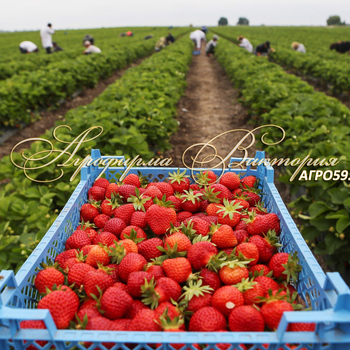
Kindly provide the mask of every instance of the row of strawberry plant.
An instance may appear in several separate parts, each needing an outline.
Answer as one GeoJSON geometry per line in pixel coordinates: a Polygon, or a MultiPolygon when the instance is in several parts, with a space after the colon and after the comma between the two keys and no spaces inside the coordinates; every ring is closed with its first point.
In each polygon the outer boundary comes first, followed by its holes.
{"type": "MultiPolygon", "coordinates": [[[[174,118],[176,114],[176,105],[186,86],[185,75],[192,57],[192,43],[186,36],[158,53],[153,55],[138,66],[128,70],[120,80],[110,86],[89,105],[70,111],[59,124],[69,125],[73,130],[69,134],[67,129],[57,132],[59,140],[69,141],[91,126],[102,126],[105,132],[96,139],[82,144],[75,157],[83,158],[90,154],[91,148],[99,148],[103,154],[114,155],[123,155],[127,158],[139,155],[144,159],[150,159],[154,154],[153,150],[163,151],[170,147],[169,142],[170,135],[176,131],[177,123],[174,118]]],[[[76,168],[72,166],[65,168],[65,175],[59,181],[41,184],[35,183],[25,178],[23,172],[12,165],[7,156],[0,162],[0,183],[6,182],[0,193],[0,231],[4,233],[0,237],[0,269],[18,269],[44,235],[56,217],[59,209],[63,207],[78,182],[78,176],[70,183],[70,177],[76,168]]],[[[35,174],[27,173],[37,180],[47,180],[55,177],[56,164],[54,163],[38,170],[35,174]]],[[[41,136],[45,139],[52,141],[54,149],[61,150],[67,145],[53,139],[52,129],[41,136]]],[[[33,154],[47,149],[47,144],[35,142],[25,154],[33,154]]],[[[23,160],[19,153],[13,153],[14,161],[20,164],[23,160]]],[[[50,159],[46,158],[43,162],[48,163],[50,159]]]]}
{"type": "MultiPolygon", "coordinates": [[[[107,77],[111,75],[113,71],[124,67],[129,63],[138,58],[146,56],[152,52],[157,39],[154,38],[146,41],[137,42],[134,44],[117,48],[100,54],[79,57],[75,60],[64,60],[60,62],[51,64],[38,71],[30,72],[15,76],[11,79],[0,82],[0,100],[2,100],[0,107],[0,126],[13,126],[22,122],[29,124],[38,118],[37,110],[56,105],[58,101],[71,95],[79,89],[87,87],[94,87],[97,83],[99,79],[107,77]]],[[[179,35],[186,32],[188,28],[178,28],[176,34],[179,35]]]]}
{"type": "Polygon", "coordinates": [[[78,88],[94,87],[101,78],[108,77],[115,70],[123,68],[129,63],[152,52],[154,44],[153,40],[110,51],[109,55],[105,53],[80,57],[75,60],[64,60],[60,62],[51,64],[38,71],[30,72],[15,76],[11,79],[0,82],[0,98],[2,102],[0,106],[0,125],[9,126],[13,126],[21,122],[29,124],[38,118],[37,111],[43,108],[53,106],[61,99],[72,95],[78,88]]]}
{"type": "MultiPolygon", "coordinates": [[[[81,43],[82,36],[78,30],[79,34],[73,34],[67,44],[68,45],[61,44],[65,50],[49,55],[46,54],[45,50],[41,50],[38,54],[21,55],[18,50],[10,56],[10,59],[6,59],[6,61],[0,61],[0,80],[4,80],[9,78],[16,74],[19,74],[23,72],[30,72],[38,70],[53,63],[68,59],[75,59],[82,55],[83,47],[81,43]]],[[[142,41],[149,29],[141,28],[135,28],[134,33],[136,37],[126,38],[117,36],[108,31],[97,34],[97,41],[96,45],[101,48],[104,53],[113,50],[117,47],[133,44],[142,41]]],[[[165,35],[168,31],[164,28],[156,28],[152,30],[152,32],[155,38],[165,35]]],[[[14,44],[12,40],[10,44],[14,44]]]]}
{"type": "MultiPolygon", "coordinates": [[[[350,91],[350,76],[349,57],[346,55],[341,56],[334,53],[329,53],[319,49],[314,49],[312,54],[308,50],[305,55],[294,51],[282,44],[277,39],[285,37],[280,33],[273,31],[268,37],[263,31],[258,33],[256,32],[252,33],[250,40],[254,46],[266,41],[267,36],[276,50],[276,51],[269,54],[270,59],[295,73],[312,76],[318,79],[325,84],[331,84],[331,92],[336,93],[341,93],[345,91],[350,91]]],[[[226,28],[215,28],[214,31],[229,40],[238,43],[237,36],[242,32],[242,28],[233,30],[226,28]]],[[[288,40],[283,41],[290,45],[290,40],[288,36],[288,40]]]]}
{"type": "MultiPolygon", "coordinates": [[[[279,65],[269,62],[266,58],[253,56],[222,38],[217,48],[216,57],[227,73],[241,91],[243,103],[250,107],[252,119],[260,125],[273,124],[281,126],[286,132],[286,140],[277,145],[268,146],[266,150],[271,158],[297,158],[304,159],[308,154],[311,159],[337,157],[340,161],[335,167],[307,167],[308,173],[312,170],[323,170],[340,171],[349,169],[348,150],[350,146],[349,136],[350,132],[350,110],[337,100],[315,91],[306,83],[296,76],[285,73],[279,65]]],[[[302,234],[317,254],[328,255],[327,263],[331,266],[341,270],[349,263],[350,244],[350,187],[347,181],[326,181],[320,178],[316,181],[305,181],[300,178],[301,171],[292,182],[290,179],[297,167],[285,166],[285,174],[280,180],[290,184],[291,191],[296,193],[302,189],[305,193],[297,198],[291,205],[293,209],[293,214],[303,220],[300,227],[302,234]]],[[[269,128],[269,136],[275,141],[281,138],[280,130],[269,128]]]]}

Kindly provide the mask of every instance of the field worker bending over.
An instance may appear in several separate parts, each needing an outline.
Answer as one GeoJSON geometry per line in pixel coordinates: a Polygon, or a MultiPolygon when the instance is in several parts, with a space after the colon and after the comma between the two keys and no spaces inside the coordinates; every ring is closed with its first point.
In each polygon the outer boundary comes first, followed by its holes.
{"type": "Polygon", "coordinates": [[[205,33],[201,30],[195,30],[194,32],[190,33],[190,38],[194,43],[196,47],[196,48],[199,52],[201,49],[201,43],[202,41],[206,42],[206,38],[205,33]]]}
{"type": "Polygon", "coordinates": [[[268,56],[270,52],[274,52],[275,51],[274,49],[270,47],[270,43],[269,41],[265,41],[267,42],[261,44],[257,46],[255,50],[255,54],[258,56],[268,56]]]}
{"type": "Polygon", "coordinates": [[[297,42],[293,42],[291,46],[292,46],[292,49],[298,52],[304,53],[305,55],[306,51],[305,46],[302,44],[297,42]]]}
{"type": "Polygon", "coordinates": [[[33,42],[29,41],[24,41],[19,44],[19,48],[21,53],[24,54],[35,52],[35,53],[39,52],[39,50],[38,48],[33,42]]]}
{"type": "Polygon", "coordinates": [[[206,46],[206,55],[210,57],[215,53],[215,48],[217,45],[218,36],[216,35],[214,35],[212,40],[209,41],[206,46]]]}
{"type": "Polygon", "coordinates": [[[90,41],[86,41],[85,40],[84,45],[86,48],[86,50],[82,53],[84,54],[101,53],[101,49],[91,44],[90,41]]]}
{"type": "Polygon", "coordinates": [[[342,53],[349,52],[350,55],[350,41],[339,41],[341,42],[334,43],[330,45],[330,50],[335,50],[339,53],[342,53]]]}
{"type": "Polygon", "coordinates": [[[253,53],[253,47],[249,40],[246,38],[242,36],[240,36],[237,38],[239,42],[238,46],[240,46],[242,48],[246,49],[248,52],[253,53]]]}
{"type": "Polygon", "coordinates": [[[52,25],[50,22],[45,28],[41,30],[40,34],[43,48],[45,49],[48,54],[52,54],[51,49],[53,46],[52,39],[52,35],[55,33],[53,29],[52,30],[52,25]]]}
{"type": "Polygon", "coordinates": [[[83,46],[85,42],[88,41],[93,45],[94,45],[94,40],[93,36],[92,36],[88,34],[86,34],[83,39],[83,46]]]}

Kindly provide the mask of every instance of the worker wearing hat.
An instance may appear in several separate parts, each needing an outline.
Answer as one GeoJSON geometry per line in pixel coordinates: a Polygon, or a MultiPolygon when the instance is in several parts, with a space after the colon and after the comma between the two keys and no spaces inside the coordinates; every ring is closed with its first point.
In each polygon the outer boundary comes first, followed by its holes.
{"type": "Polygon", "coordinates": [[[296,52],[306,53],[306,50],[304,45],[300,43],[296,42],[293,42],[291,46],[293,50],[298,51],[296,52]]]}

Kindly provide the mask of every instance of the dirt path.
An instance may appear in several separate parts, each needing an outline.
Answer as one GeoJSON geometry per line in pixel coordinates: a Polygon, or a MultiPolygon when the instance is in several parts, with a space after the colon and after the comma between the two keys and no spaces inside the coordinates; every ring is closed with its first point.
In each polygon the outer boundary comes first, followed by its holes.
{"type": "MultiPolygon", "coordinates": [[[[113,75],[106,79],[99,81],[96,88],[86,89],[76,97],[70,100],[65,101],[57,110],[47,110],[41,113],[41,119],[33,124],[26,127],[18,132],[0,146],[0,159],[5,156],[9,155],[13,147],[19,142],[27,138],[38,137],[44,133],[47,130],[54,126],[56,121],[62,118],[70,110],[85,105],[89,104],[106,89],[109,85],[113,83],[118,79],[120,79],[129,68],[139,65],[144,59],[139,59],[123,69],[115,72],[113,75]]],[[[25,147],[29,147],[30,142],[25,143],[25,147]]]]}
{"type": "MultiPolygon", "coordinates": [[[[173,166],[178,167],[183,167],[182,156],[187,148],[196,143],[205,143],[220,134],[227,131],[240,128],[249,129],[254,128],[250,125],[247,125],[247,114],[245,109],[238,101],[239,92],[233,88],[233,85],[223,69],[213,57],[206,57],[204,47],[202,47],[202,53],[198,56],[194,56],[187,77],[187,81],[188,85],[184,96],[179,100],[177,118],[179,125],[178,131],[171,139],[172,151],[167,152],[167,156],[173,158],[173,166]]],[[[222,136],[212,143],[217,149],[218,155],[225,158],[242,137],[243,133],[233,132],[222,136]]],[[[185,159],[187,164],[190,164],[190,160],[189,155],[194,156],[201,147],[197,147],[186,153],[185,159]]],[[[254,155],[256,149],[251,148],[248,155],[254,155]]],[[[205,152],[206,155],[214,152],[205,152]]],[[[237,152],[234,156],[238,156],[237,152]]]]}

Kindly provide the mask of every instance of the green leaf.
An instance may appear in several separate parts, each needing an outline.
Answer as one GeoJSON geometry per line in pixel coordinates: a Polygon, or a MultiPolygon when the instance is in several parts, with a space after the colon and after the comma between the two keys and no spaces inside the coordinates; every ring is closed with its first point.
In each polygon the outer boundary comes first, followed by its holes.
{"type": "Polygon", "coordinates": [[[347,216],[343,216],[337,220],[336,227],[337,232],[342,233],[345,229],[346,228],[350,225],[350,220],[348,214],[347,216]]]}
{"type": "Polygon", "coordinates": [[[325,203],[321,201],[319,201],[312,203],[309,207],[309,213],[311,217],[311,218],[315,218],[331,208],[325,203]]]}

